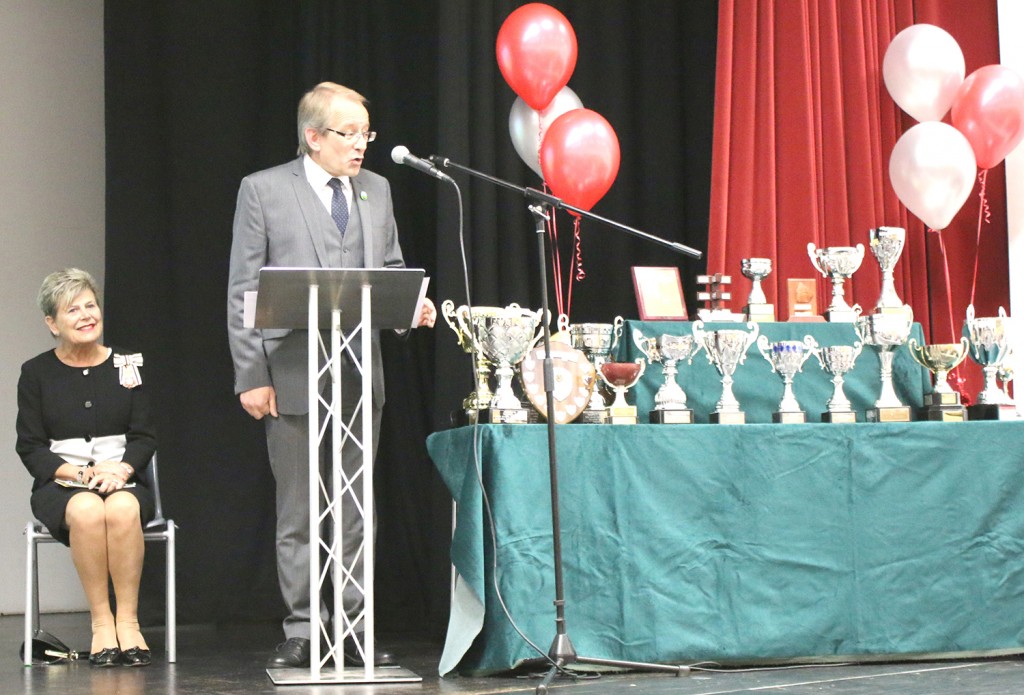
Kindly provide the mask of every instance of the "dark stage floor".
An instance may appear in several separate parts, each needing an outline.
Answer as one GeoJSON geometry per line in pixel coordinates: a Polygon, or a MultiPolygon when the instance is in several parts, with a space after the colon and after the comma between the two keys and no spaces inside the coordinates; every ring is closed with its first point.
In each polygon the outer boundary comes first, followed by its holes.
{"type": "MultiPolygon", "coordinates": [[[[517,675],[439,679],[436,668],[442,645],[427,640],[400,638],[378,640],[397,655],[402,666],[423,678],[422,683],[362,685],[273,685],[262,666],[279,635],[277,625],[264,624],[223,627],[192,626],[178,627],[178,663],[169,666],[163,654],[164,634],[159,628],[145,631],[156,658],[149,668],[94,669],[86,661],[24,668],[17,654],[23,627],[21,616],[0,616],[0,692],[42,695],[135,695],[201,693],[205,695],[219,695],[279,693],[283,695],[325,695],[342,692],[357,695],[464,693],[534,693],[539,680],[517,675]]],[[[556,679],[549,690],[572,695],[659,695],[663,694],[708,695],[763,692],[796,695],[823,693],[846,695],[876,694],[923,695],[1018,695],[1024,692],[1024,660],[1017,658],[931,662],[816,666],[768,670],[694,671],[683,677],[653,673],[608,673],[595,680],[556,679]]],[[[43,615],[43,627],[74,648],[89,645],[88,616],[84,614],[43,615]]]]}

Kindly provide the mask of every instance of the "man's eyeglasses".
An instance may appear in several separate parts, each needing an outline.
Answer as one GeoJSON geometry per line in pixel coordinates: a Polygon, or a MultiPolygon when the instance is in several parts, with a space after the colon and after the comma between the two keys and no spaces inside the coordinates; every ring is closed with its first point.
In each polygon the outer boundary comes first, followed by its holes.
{"type": "Polygon", "coordinates": [[[350,131],[346,132],[340,131],[330,128],[325,128],[325,130],[335,133],[348,143],[353,143],[361,138],[365,139],[367,143],[374,141],[377,134],[375,131],[350,131]]]}

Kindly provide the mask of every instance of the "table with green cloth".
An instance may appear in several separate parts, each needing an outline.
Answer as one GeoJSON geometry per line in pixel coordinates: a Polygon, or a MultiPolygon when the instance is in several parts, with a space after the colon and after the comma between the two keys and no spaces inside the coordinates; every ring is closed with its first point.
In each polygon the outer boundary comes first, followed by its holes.
{"type": "MultiPolygon", "coordinates": [[[[753,663],[780,659],[1022,651],[1024,626],[1024,421],[953,423],[678,425],[558,425],[556,430],[566,626],[578,655],[675,664],[706,660],[753,663]]],[[[457,574],[440,673],[505,671],[538,654],[513,629],[498,600],[498,589],[515,625],[545,653],[555,637],[554,575],[547,433],[545,425],[483,425],[432,433],[427,450],[458,505],[451,554],[457,574]]]]}
{"type": "MultiPolygon", "coordinates": [[[[783,395],[783,382],[754,344],[748,350],[745,362],[735,370],[733,390],[748,423],[770,423],[783,395]]],[[[696,422],[706,422],[722,393],[721,376],[708,359],[703,349],[688,362],[679,362],[677,381],[686,394],[696,422]]],[[[776,322],[758,324],[759,333],[772,342],[783,340],[802,340],[809,335],[821,346],[854,345],[859,339],[851,323],[776,322]]],[[[865,419],[865,410],[873,406],[881,392],[880,363],[877,349],[864,345],[853,369],[845,377],[844,391],[862,423],[865,419]]],[[[795,396],[807,414],[807,420],[818,422],[833,392],[832,376],[823,370],[818,360],[812,356],[805,363],[801,372],[795,376],[793,386],[795,396]]],[[[932,391],[929,372],[914,361],[907,346],[896,348],[893,363],[893,382],[896,393],[903,403],[915,409],[922,407],[924,393],[932,391]]],[[[643,356],[633,340],[634,330],[648,338],[692,335],[692,322],[626,321],[614,358],[621,361],[631,361],[643,356]]],[[[649,410],[654,409],[654,394],[664,381],[661,363],[647,364],[642,380],[628,392],[627,400],[638,407],[639,422],[649,422],[649,410]]],[[[703,329],[708,332],[721,329],[748,330],[743,323],[707,323],[703,329]]],[[[910,335],[919,344],[924,343],[921,325],[914,323],[910,335]]]]}

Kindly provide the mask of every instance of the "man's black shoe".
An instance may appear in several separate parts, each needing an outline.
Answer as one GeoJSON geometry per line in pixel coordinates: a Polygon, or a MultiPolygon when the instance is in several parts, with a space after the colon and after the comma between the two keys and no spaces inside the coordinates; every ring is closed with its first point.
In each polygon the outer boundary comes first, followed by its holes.
{"type": "MultiPolygon", "coordinates": [[[[360,654],[355,641],[351,638],[345,638],[343,645],[343,651],[346,666],[363,667],[364,661],[360,654]]],[[[374,665],[380,667],[393,666],[397,665],[397,660],[393,654],[378,647],[375,651],[374,665]]],[[[360,643],[363,639],[360,635],[360,643]]]]}
{"type": "Polygon", "coordinates": [[[308,667],[310,662],[310,639],[298,638],[289,638],[276,648],[275,654],[268,659],[266,668],[295,668],[308,667]]]}

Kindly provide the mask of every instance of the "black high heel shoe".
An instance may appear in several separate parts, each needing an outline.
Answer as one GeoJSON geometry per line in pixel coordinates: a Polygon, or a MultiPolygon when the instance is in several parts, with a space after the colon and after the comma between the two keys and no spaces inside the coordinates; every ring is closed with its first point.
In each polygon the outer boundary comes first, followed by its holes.
{"type": "Polygon", "coordinates": [[[151,650],[138,647],[133,647],[126,650],[121,653],[121,662],[127,666],[132,667],[139,667],[151,665],[151,650]]]}
{"type": "Polygon", "coordinates": [[[89,661],[92,666],[101,668],[117,666],[121,663],[122,651],[117,647],[103,649],[99,652],[89,653],[89,661]]]}

